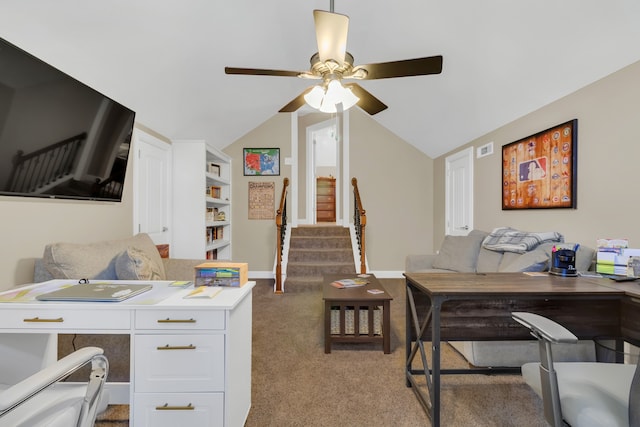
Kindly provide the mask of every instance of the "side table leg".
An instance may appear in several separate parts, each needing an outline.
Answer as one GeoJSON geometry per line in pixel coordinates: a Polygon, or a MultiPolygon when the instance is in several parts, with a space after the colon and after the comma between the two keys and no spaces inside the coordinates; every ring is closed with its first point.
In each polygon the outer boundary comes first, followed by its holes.
{"type": "Polygon", "coordinates": [[[383,326],[382,330],[383,334],[383,349],[385,354],[391,354],[390,335],[390,301],[388,300],[383,303],[383,326]]]}
{"type": "Polygon", "coordinates": [[[325,300],[324,315],[324,326],[325,354],[331,353],[331,303],[325,300]]]}

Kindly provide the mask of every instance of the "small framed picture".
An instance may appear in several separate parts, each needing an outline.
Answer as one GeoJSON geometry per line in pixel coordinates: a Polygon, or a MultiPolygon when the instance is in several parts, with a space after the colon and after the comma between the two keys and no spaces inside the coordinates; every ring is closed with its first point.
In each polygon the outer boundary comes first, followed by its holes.
{"type": "Polygon", "coordinates": [[[244,163],[244,176],[280,176],[280,148],[244,148],[243,165],[244,163]]]}
{"type": "Polygon", "coordinates": [[[209,163],[208,166],[208,172],[211,174],[219,177],[220,175],[220,166],[217,164],[213,163],[209,163]]]}

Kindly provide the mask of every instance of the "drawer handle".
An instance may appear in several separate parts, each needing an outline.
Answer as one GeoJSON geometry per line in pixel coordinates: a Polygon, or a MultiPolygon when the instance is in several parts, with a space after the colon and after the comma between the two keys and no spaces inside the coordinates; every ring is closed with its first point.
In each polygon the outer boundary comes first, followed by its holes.
{"type": "Polygon", "coordinates": [[[38,317],[34,317],[34,318],[27,319],[23,319],[23,322],[40,323],[60,323],[64,321],[62,317],[50,319],[42,319],[38,317]]]}
{"type": "Polygon", "coordinates": [[[191,345],[185,346],[171,346],[167,345],[157,347],[157,350],[195,350],[196,346],[189,344],[191,345]]]}
{"type": "Polygon", "coordinates": [[[165,319],[161,319],[157,320],[157,323],[196,323],[196,320],[192,318],[190,319],[173,319],[167,318],[165,319]]]}
{"type": "Polygon", "coordinates": [[[162,406],[158,406],[154,409],[159,410],[193,410],[196,408],[190,403],[186,406],[170,406],[166,403],[162,406]]]}

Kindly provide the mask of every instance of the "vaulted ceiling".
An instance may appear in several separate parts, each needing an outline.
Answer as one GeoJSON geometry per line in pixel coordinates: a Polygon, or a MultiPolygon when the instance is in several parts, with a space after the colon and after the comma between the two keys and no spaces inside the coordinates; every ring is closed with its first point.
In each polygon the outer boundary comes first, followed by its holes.
{"type": "MultiPolygon", "coordinates": [[[[111,0],[102,2],[81,0],[0,0],[0,36],[138,112],[137,121],[170,138],[205,138],[221,149],[278,113],[280,109],[313,82],[289,77],[239,76],[225,75],[224,66],[301,70],[308,70],[310,56],[317,51],[312,10],[330,10],[330,0],[228,0],[111,0]]],[[[386,0],[336,0],[335,11],[350,16],[347,50],[354,55],[357,65],[436,55],[444,55],[443,74],[360,82],[362,86],[390,107],[372,118],[431,157],[438,156],[630,64],[640,60],[640,3],[636,0],[386,0]]]]}

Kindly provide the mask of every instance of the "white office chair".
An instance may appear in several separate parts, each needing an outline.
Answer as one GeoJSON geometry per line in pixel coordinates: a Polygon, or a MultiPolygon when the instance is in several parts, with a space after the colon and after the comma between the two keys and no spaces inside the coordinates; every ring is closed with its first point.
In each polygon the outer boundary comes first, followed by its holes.
{"type": "MultiPolygon", "coordinates": [[[[89,427],[94,425],[96,415],[99,407],[105,404],[101,399],[103,388],[108,372],[108,362],[101,348],[93,347],[86,347],[76,351],[17,383],[12,385],[0,385],[0,427],[89,427]],[[86,384],[66,384],[59,381],[89,363],[92,365],[90,377],[86,384]]],[[[5,359],[1,363],[8,363],[5,359]]],[[[16,364],[21,360],[15,360],[16,364]]]]}
{"type": "Polygon", "coordinates": [[[549,319],[532,313],[515,312],[511,315],[516,321],[530,329],[532,335],[539,340],[540,356],[541,363],[529,363],[522,366],[522,374],[525,381],[543,400],[545,416],[548,423],[555,427],[568,426],[577,427],[630,426],[635,427],[640,426],[640,371],[633,364],[586,362],[564,362],[552,363],[552,343],[577,343],[577,337],[564,327],[549,319]]]}

